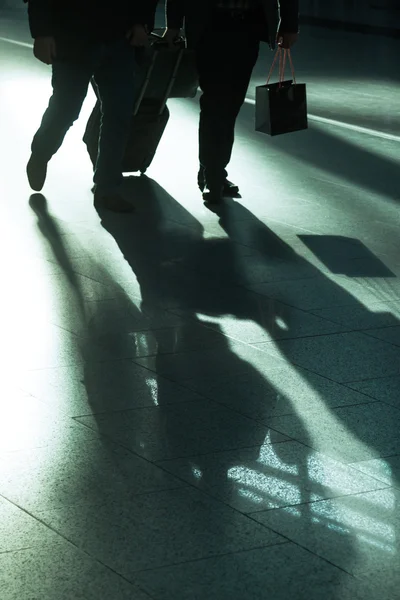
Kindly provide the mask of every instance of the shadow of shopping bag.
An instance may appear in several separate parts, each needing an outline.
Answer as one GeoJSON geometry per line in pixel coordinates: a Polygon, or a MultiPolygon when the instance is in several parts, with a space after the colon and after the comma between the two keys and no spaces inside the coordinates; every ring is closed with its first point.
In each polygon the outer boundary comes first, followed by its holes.
{"type": "Polygon", "coordinates": [[[255,127],[257,131],[273,136],[308,129],[306,85],[296,83],[290,50],[283,50],[279,48],[275,56],[266,85],[256,87],[256,123],[255,127]],[[284,74],[286,63],[286,57],[289,57],[290,64],[292,69],[293,79],[284,81],[284,74]],[[279,83],[269,83],[275,65],[279,57],[279,83]]]}

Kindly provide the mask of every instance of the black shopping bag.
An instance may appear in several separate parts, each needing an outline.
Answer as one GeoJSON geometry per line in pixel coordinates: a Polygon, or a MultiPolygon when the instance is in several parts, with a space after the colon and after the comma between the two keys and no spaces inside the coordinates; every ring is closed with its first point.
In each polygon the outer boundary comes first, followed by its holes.
{"type": "Polygon", "coordinates": [[[267,83],[256,88],[256,130],[263,133],[273,136],[308,129],[307,105],[306,85],[296,83],[290,52],[279,48],[275,57],[267,83]],[[273,69],[278,58],[280,59],[280,64],[279,83],[269,83],[273,69]],[[284,73],[286,61],[286,56],[288,56],[292,67],[293,79],[289,80],[284,80],[284,73]]]}

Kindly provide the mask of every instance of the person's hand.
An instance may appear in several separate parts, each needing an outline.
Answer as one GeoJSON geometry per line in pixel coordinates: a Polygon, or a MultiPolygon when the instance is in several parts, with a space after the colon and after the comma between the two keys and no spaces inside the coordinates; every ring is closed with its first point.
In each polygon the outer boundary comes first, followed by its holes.
{"type": "Polygon", "coordinates": [[[137,47],[144,47],[149,46],[149,37],[147,29],[144,25],[134,25],[128,32],[126,36],[132,46],[137,47]]]}
{"type": "Polygon", "coordinates": [[[279,32],[277,40],[278,42],[278,46],[284,49],[290,49],[296,42],[298,38],[298,34],[296,33],[291,33],[279,32]]]}
{"type": "Polygon", "coordinates": [[[178,38],[180,34],[180,30],[178,29],[171,28],[167,28],[164,33],[162,39],[167,43],[170,48],[174,47],[174,44],[178,38]]]}
{"type": "Polygon", "coordinates": [[[55,40],[52,36],[36,37],[34,43],[34,56],[40,61],[48,65],[52,64],[54,59],[56,56],[56,45],[55,40]]]}

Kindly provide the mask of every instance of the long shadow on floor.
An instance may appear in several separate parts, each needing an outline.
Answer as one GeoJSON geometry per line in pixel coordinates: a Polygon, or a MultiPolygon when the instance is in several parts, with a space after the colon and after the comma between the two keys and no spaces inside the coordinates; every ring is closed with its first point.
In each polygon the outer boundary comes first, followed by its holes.
{"type": "MultiPolygon", "coordinates": [[[[337,207],[348,211],[347,203],[352,194],[357,193],[361,201],[364,190],[390,200],[398,202],[400,198],[398,179],[399,162],[394,153],[396,142],[388,140],[374,138],[368,135],[310,122],[310,127],[308,131],[289,136],[277,136],[272,139],[265,137],[265,144],[269,151],[273,147],[283,154],[295,159],[299,164],[298,178],[302,180],[307,173],[315,178],[315,168],[323,171],[332,183],[343,186],[343,199],[337,207]],[[387,157],[383,152],[386,147],[388,151],[387,157]],[[350,185],[354,190],[345,190],[350,185]]],[[[249,128],[254,129],[254,107],[244,107],[243,117],[246,121],[246,126],[239,122],[237,130],[243,136],[248,137],[249,128]]],[[[254,152],[254,160],[260,161],[262,138],[261,133],[257,147],[257,156],[254,152]]],[[[282,159],[283,170],[282,177],[284,181],[286,162],[282,159]]],[[[364,209],[368,212],[368,202],[364,209]]],[[[362,218],[368,218],[366,212],[362,218]]],[[[316,195],[321,190],[315,190],[316,195]]]]}
{"type": "MultiPolygon", "coordinates": [[[[255,257],[228,238],[242,220],[252,217],[239,203],[229,203],[220,210],[219,222],[227,237],[209,240],[199,222],[157,185],[142,181],[136,191],[142,202],[142,214],[124,219],[104,214],[102,224],[111,233],[140,283],[142,302],[138,307],[105,268],[99,270],[99,280],[113,288],[122,313],[135,315],[124,329],[112,313],[107,318],[107,332],[121,331],[111,339],[104,335],[105,319],[99,302],[89,316],[84,312],[85,331],[82,337],[83,378],[91,414],[78,420],[100,432],[104,453],[93,457],[95,477],[88,494],[94,506],[103,506],[89,514],[82,509],[85,530],[68,531],[67,537],[86,549],[100,537],[110,541],[90,553],[128,578],[135,573],[146,589],[153,584],[136,571],[174,563],[176,547],[164,548],[176,526],[153,514],[151,528],[159,531],[150,544],[146,539],[149,523],[138,526],[129,556],[124,552],[120,510],[138,494],[150,490],[138,477],[139,465],[125,472],[116,458],[116,447],[141,457],[258,520],[343,569],[329,573],[329,582],[339,584],[346,573],[356,570],[360,542],[379,553],[378,559],[394,559],[392,541],[397,533],[390,523],[396,499],[351,495],[371,488],[371,480],[357,488],[361,475],[342,465],[355,455],[359,461],[373,455],[386,455],[380,431],[374,433],[384,406],[365,396],[346,400],[348,389],[335,383],[329,372],[318,375],[324,367],[318,348],[304,346],[300,358],[292,353],[305,313],[295,313],[287,306],[245,291],[236,281],[242,280],[255,257]],[[270,341],[257,351],[224,335],[227,320],[240,323],[237,335],[249,336],[248,323],[255,323],[270,341]],[[343,496],[337,505],[321,501],[332,496],[343,496]],[[279,432],[302,442],[284,441],[279,432]],[[106,461],[115,465],[113,475],[105,466],[106,461]],[[339,459],[336,463],[313,450],[339,459]],[[145,367],[138,370],[129,358],[145,367]],[[375,523],[382,523],[382,536],[375,523]]],[[[316,270],[254,217],[252,232],[270,273],[286,266],[316,270]]],[[[186,561],[210,555],[210,516],[194,511],[179,527],[186,561]]],[[[333,357],[332,368],[349,360],[363,364],[366,355],[362,347],[351,347],[351,356],[340,333],[329,336],[333,357]]],[[[49,232],[55,255],[68,272],[74,269],[61,249],[49,215],[43,216],[42,231],[49,232]]],[[[341,301],[358,311],[366,308],[326,277],[326,293],[342,297],[341,301]]],[[[243,597],[236,562],[230,597],[243,597]]],[[[393,410],[392,422],[387,425],[386,442],[396,439],[398,424],[393,410]]],[[[226,546],[224,533],[214,553],[231,552],[238,548],[226,546]]],[[[257,585],[271,580],[271,571],[254,574],[257,585]]],[[[308,597],[319,598],[322,590],[309,588],[308,597]]],[[[293,582],[281,581],[286,597],[293,582]]],[[[337,587],[327,598],[341,598],[337,587]]]]}
{"type": "MultiPolygon", "coordinates": [[[[229,239],[231,226],[250,216],[240,204],[233,203],[220,210],[220,225],[229,238],[207,240],[201,225],[155,183],[140,183],[148,188],[135,193],[146,201],[145,214],[130,222],[103,215],[102,224],[115,239],[140,284],[143,308],[149,315],[153,306],[166,309],[182,317],[185,322],[169,331],[175,345],[169,344],[165,354],[165,334],[156,328],[150,334],[160,349],[149,358],[144,355],[134,359],[147,368],[211,399],[220,406],[220,415],[187,403],[163,413],[163,427],[157,434],[156,446],[146,456],[169,470],[245,512],[257,512],[295,504],[297,508],[263,513],[264,522],[313,551],[323,542],[322,555],[333,563],[332,548],[341,548],[337,564],[351,573],[356,559],[351,513],[361,521],[369,511],[368,498],[352,496],[347,505],[308,504],[329,496],[330,480],[336,467],[311,451],[316,449],[344,463],[388,454],[391,441],[396,440],[396,408],[384,441],[375,438],[371,425],[386,408],[365,395],[343,403],[339,395],[349,393],[348,387],[337,385],[320,360],[318,347],[304,345],[300,359],[295,352],[298,322],[304,317],[278,302],[249,293],[236,284],[239,274],[252,259],[241,255],[241,249],[229,239]],[[184,343],[195,338],[198,325],[223,335],[223,322],[228,316],[235,321],[253,322],[269,335],[271,342],[259,359],[249,349],[222,335],[218,341],[204,338],[202,354],[187,352],[194,347],[184,343]],[[277,430],[299,440],[308,450],[300,463],[296,451],[290,454],[287,443],[268,444],[277,440],[277,430]],[[222,407],[228,407],[244,418],[234,426],[222,413],[222,407]],[[288,398],[284,379],[293,376],[295,389],[288,398]],[[319,460],[322,475],[316,477],[309,465],[319,460]],[[255,428],[255,423],[268,426],[265,431],[255,428]],[[301,532],[310,531],[305,541],[301,532]],[[361,411],[353,406],[365,404],[361,411]]],[[[254,235],[266,248],[264,259],[269,269],[284,262],[313,271],[320,279],[323,275],[275,235],[262,223],[254,218],[254,235]]],[[[332,343],[333,362],[340,366],[348,360],[364,365],[369,349],[346,344],[346,334],[342,334],[339,327],[330,338],[320,338],[332,343]]],[[[370,312],[352,296],[326,277],[326,294],[341,298],[340,302],[358,311],[370,312]]],[[[380,536],[365,524],[362,534],[372,548],[379,544],[380,536]]],[[[345,496],[363,490],[349,487],[336,494],[345,496]]],[[[377,520],[386,521],[392,513],[383,508],[377,520]]],[[[158,387],[158,405],[163,406],[163,384],[158,387]]],[[[382,553],[394,553],[389,543],[382,553]]],[[[343,479],[352,478],[350,468],[343,479]]],[[[133,451],[139,451],[136,442],[133,451]]]]}

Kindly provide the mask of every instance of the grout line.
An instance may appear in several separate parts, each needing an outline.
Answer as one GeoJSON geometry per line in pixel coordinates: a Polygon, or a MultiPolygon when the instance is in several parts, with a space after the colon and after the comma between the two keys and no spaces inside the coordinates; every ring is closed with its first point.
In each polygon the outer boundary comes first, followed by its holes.
{"type": "MultiPolygon", "coordinates": [[[[251,517],[284,510],[288,508],[294,508],[309,507],[316,504],[335,501],[339,499],[348,498],[379,492],[393,488],[393,486],[363,472],[357,470],[357,473],[365,475],[371,479],[382,485],[383,486],[376,489],[370,489],[362,491],[353,492],[337,495],[329,496],[315,500],[306,501],[296,504],[291,504],[279,506],[273,508],[256,511],[252,511],[248,513],[242,513],[251,517]]],[[[263,524],[263,523],[255,519],[257,523],[263,524]]]]}

